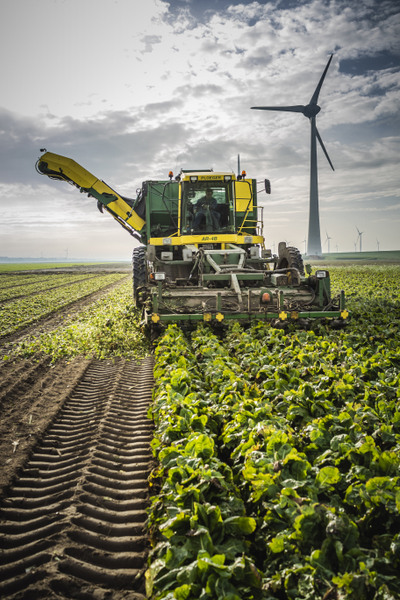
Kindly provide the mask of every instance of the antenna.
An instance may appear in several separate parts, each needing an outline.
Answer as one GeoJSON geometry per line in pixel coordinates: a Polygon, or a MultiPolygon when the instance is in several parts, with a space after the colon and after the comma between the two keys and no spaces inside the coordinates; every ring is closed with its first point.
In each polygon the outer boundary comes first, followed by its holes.
{"type": "Polygon", "coordinates": [[[317,103],[319,94],[333,56],[332,53],[308,105],[280,106],[261,106],[251,107],[252,109],[278,111],[297,112],[301,113],[310,120],[311,130],[310,172],[310,194],[309,217],[308,246],[308,255],[321,255],[321,242],[319,212],[318,183],[317,158],[317,141],[318,141],[333,171],[334,168],[317,128],[316,123],[316,117],[322,108],[317,103]]]}

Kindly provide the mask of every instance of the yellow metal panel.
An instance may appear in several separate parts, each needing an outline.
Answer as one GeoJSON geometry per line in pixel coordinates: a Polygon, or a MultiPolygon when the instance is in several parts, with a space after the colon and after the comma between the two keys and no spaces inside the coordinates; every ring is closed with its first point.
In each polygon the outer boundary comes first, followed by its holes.
{"type": "Polygon", "coordinates": [[[136,230],[140,231],[144,225],[145,221],[135,213],[127,203],[121,198],[117,194],[118,200],[109,203],[106,208],[110,208],[113,212],[122,218],[122,219],[136,230]]]}
{"type": "Polygon", "coordinates": [[[243,180],[241,181],[235,181],[236,210],[237,212],[253,211],[252,190],[251,180],[243,180]],[[251,201],[249,205],[250,199],[251,201]]]}
{"type": "Polygon", "coordinates": [[[47,152],[40,158],[40,162],[45,162],[48,164],[48,168],[53,171],[62,173],[73,182],[80,187],[89,188],[97,181],[97,177],[96,177],[73,160],[69,158],[59,155],[53,153],[47,152]]]}
{"type": "Polygon", "coordinates": [[[263,244],[264,240],[263,236],[257,236],[253,235],[251,236],[236,234],[206,234],[202,235],[192,235],[180,236],[165,238],[150,238],[148,243],[155,246],[172,245],[176,246],[185,245],[194,245],[211,243],[232,244],[263,244]],[[169,242],[164,241],[169,238],[169,242]]]}
{"type": "Polygon", "coordinates": [[[91,187],[100,194],[112,194],[117,199],[108,203],[107,207],[135,229],[140,231],[146,222],[134,212],[129,204],[124,200],[109,186],[101,180],[97,180],[93,186],[91,187]]]}
{"type": "Polygon", "coordinates": [[[229,176],[233,179],[230,180],[235,180],[235,176],[234,173],[222,172],[198,172],[194,171],[183,174],[182,181],[190,181],[190,177],[197,176],[199,181],[213,180],[220,181],[225,181],[225,176],[229,176]]]}

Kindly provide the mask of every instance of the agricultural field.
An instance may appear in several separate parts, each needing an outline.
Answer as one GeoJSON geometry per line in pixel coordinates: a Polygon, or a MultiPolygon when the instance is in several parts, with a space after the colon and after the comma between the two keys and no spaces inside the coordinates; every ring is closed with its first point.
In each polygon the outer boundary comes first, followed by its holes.
{"type": "Polygon", "coordinates": [[[14,353],[25,358],[38,356],[44,354],[50,356],[53,362],[63,358],[82,357],[95,357],[100,359],[118,357],[123,357],[129,359],[145,357],[150,351],[150,345],[140,327],[140,316],[133,306],[132,301],[132,287],[131,278],[118,279],[118,285],[113,289],[81,310],[72,319],[67,317],[59,326],[50,331],[46,331],[39,335],[31,335],[14,346],[14,353]]]}
{"type": "Polygon", "coordinates": [[[152,477],[155,491],[150,512],[150,530],[153,546],[147,577],[148,596],[153,598],[218,599],[316,599],[393,600],[400,597],[400,296],[398,267],[338,267],[330,269],[337,289],[345,288],[353,318],[346,331],[335,332],[322,327],[315,331],[281,331],[260,323],[245,331],[234,324],[223,339],[202,326],[189,338],[171,326],[156,348],[155,389],[151,414],[157,427],[152,446],[160,465],[152,477]]]}
{"type": "MultiPolygon", "coordinates": [[[[24,262],[12,263],[5,262],[0,264],[0,273],[11,273],[21,271],[36,271],[39,269],[47,269],[68,268],[77,267],[76,263],[56,263],[52,262],[46,263],[45,262],[41,263],[32,262],[22,263],[24,262]]],[[[88,262],[83,264],[89,264],[88,262]]]]}
{"type": "Polygon", "coordinates": [[[52,274],[14,275],[14,284],[1,286],[0,308],[9,310],[7,335],[2,336],[5,359],[0,374],[0,405],[5,417],[0,446],[2,462],[10,467],[0,483],[4,485],[20,467],[66,397],[94,359],[114,367],[154,354],[154,389],[149,414],[155,425],[151,445],[156,464],[149,479],[150,489],[147,530],[151,546],[146,573],[146,596],[154,600],[397,600],[400,593],[400,265],[329,265],[334,291],[345,290],[352,318],[345,330],[333,330],[322,324],[308,331],[296,329],[278,330],[263,322],[246,329],[234,324],[222,334],[202,325],[189,334],[171,325],[151,349],[142,332],[139,315],[132,307],[130,278],[118,273],[113,281],[103,274],[57,273],[59,286],[52,286],[52,274]],[[10,307],[26,299],[21,311],[27,315],[32,307],[32,320],[17,324],[10,307]],[[91,283],[92,291],[65,307],[61,299],[91,283]],[[54,323],[41,327],[50,314],[35,308],[37,299],[53,309],[54,323]],[[19,296],[21,285],[28,294],[19,296]]]}
{"type": "Polygon", "coordinates": [[[96,274],[91,275],[85,274],[56,274],[32,276],[0,275],[0,336],[8,335],[59,310],[116,282],[127,276],[117,273],[104,275],[96,274]]]}

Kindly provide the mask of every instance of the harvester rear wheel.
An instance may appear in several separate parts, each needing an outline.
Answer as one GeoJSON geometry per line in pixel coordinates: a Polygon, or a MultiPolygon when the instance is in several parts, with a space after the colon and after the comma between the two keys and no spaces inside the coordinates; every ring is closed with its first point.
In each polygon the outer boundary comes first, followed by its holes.
{"type": "Polygon", "coordinates": [[[277,269],[294,268],[298,269],[300,275],[305,275],[303,260],[300,252],[297,248],[288,246],[281,246],[279,250],[279,255],[278,260],[277,269]]]}
{"type": "Polygon", "coordinates": [[[147,281],[146,253],[146,248],[143,246],[135,247],[133,251],[132,261],[133,273],[133,299],[136,306],[140,306],[139,300],[138,293],[141,288],[146,285],[147,281]]]}

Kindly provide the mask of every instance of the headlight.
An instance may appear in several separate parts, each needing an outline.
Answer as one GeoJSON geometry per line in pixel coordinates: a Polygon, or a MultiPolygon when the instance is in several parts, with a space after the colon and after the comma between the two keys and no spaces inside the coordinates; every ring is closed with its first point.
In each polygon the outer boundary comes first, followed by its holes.
{"type": "Polygon", "coordinates": [[[150,278],[156,281],[160,281],[165,280],[166,276],[165,272],[156,272],[151,274],[150,278]]]}

